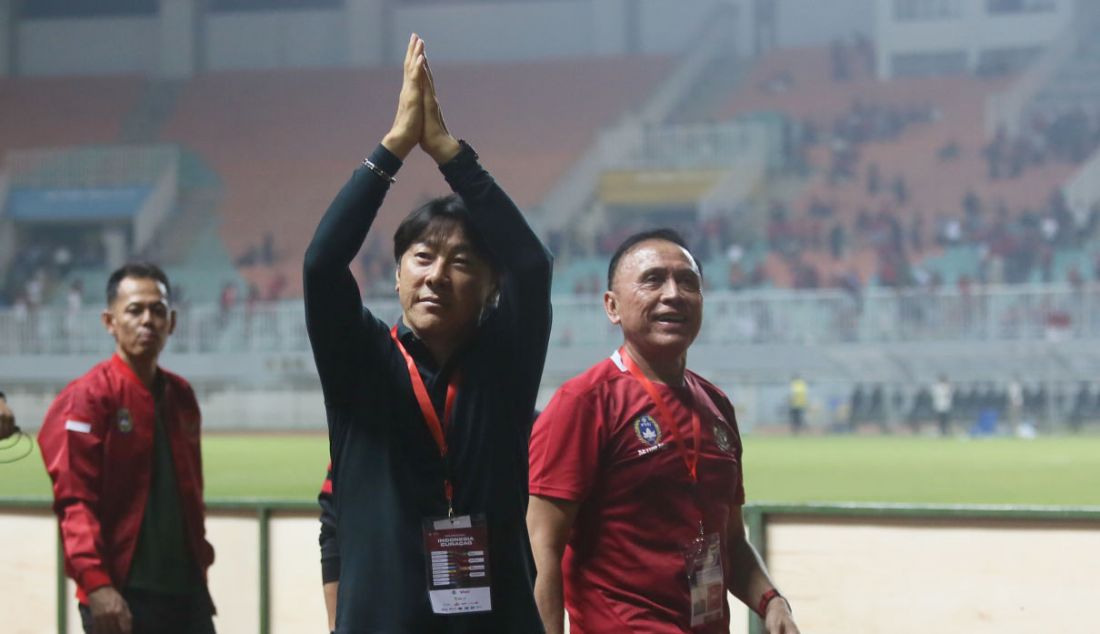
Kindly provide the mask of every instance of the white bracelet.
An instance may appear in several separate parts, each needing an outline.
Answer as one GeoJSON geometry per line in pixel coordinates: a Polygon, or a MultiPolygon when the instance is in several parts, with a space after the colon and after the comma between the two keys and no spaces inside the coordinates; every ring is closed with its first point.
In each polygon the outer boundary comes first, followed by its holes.
{"type": "Polygon", "coordinates": [[[368,158],[364,158],[362,164],[378,176],[390,182],[391,184],[396,183],[396,178],[386,172],[376,165],[368,158]]]}

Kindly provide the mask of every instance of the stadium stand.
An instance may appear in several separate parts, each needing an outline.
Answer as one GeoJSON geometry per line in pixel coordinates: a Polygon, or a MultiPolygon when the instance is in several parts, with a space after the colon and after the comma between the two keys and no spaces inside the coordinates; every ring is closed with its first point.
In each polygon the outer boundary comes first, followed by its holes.
{"type": "MultiPolygon", "coordinates": [[[[218,73],[199,77],[188,83],[160,138],[191,147],[217,172],[224,185],[220,235],[235,260],[251,251],[268,232],[273,236],[273,266],[243,266],[241,272],[248,281],[265,289],[275,277],[286,276],[288,297],[300,294],[300,260],[318,218],[356,163],[389,126],[399,75],[395,69],[218,73]]],[[[522,208],[532,209],[572,161],[591,142],[597,130],[631,107],[670,69],[668,59],[622,58],[564,62],[458,65],[437,69],[449,127],[475,144],[491,170],[522,208]]],[[[447,191],[432,164],[416,154],[402,171],[376,224],[377,235],[387,237],[407,210],[430,197],[447,191]]],[[[374,279],[362,280],[365,287],[390,284],[388,240],[381,240],[368,251],[382,254],[382,264],[371,267],[372,257],[365,258],[374,279]]]]}
{"type": "MultiPolygon", "coordinates": [[[[995,145],[985,139],[983,123],[985,97],[1005,87],[1012,78],[946,77],[877,81],[868,73],[841,81],[830,70],[830,56],[822,49],[776,51],[760,61],[717,115],[728,119],[759,111],[781,112],[799,125],[798,149],[809,175],[806,187],[773,216],[767,277],[781,286],[829,285],[839,270],[855,271],[863,284],[906,285],[937,273],[947,282],[983,276],[981,260],[997,249],[998,232],[1021,234],[1028,249],[1037,245],[1038,232],[1025,231],[1049,216],[1062,223],[1048,241],[1051,247],[1069,246],[1071,224],[1052,193],[1066,182],[1083,156],[1071,161],[1039,161],[1004,178],[991,173],[995,145]],[[798,268],[806,266],[818,269],[807,283],[799,283],[798,268]],[[893,263],[879,254],[909,252],[904,262],[893,263]],[[789,250],[775,240],[777,235],[792,238],[789,250]],[[905,279],[905,270],[924,268],[923,273],[905,279]]],[[[1026,281],[1033,278],[1027,273],[1002,281],[1026,281]]]]}
{"type": "MultiPolygon", "coordinates": [[[[774,199],[760,240],[746,240],[727,227],[684,226],[711,266],[708,286],[714,288],[897,285],[964,282],[1092,279],[1094,254],[1082,245],[1096,228],[1094,222],[1078,240],[1067,236],[1074,219],[1055,216],[1057,236],[1044,236],[1042,222],[1058,211],[1051,193],[1067,180],[1081,159],[1037,161],[1007,177],[992,178],[994,156],[1009,154],[983,135],[983,99],[1011,83],[1012,78],[947,77],[876,81],[866,65],[855,64],[848,77],[838,80],[828,48],[780,50],[760,58],[717,105],[711,120],[732,121],[767,113],[785,116],[793,136],[792,167],[805,169],[806,178],[786,200],[774,199]],[[1030,250],[1045,237],[1038,260],[1014,264],[989,260],[1030,250]],[[884,247],[902,246],[905,258],[883,258],[884,247]],[[752,258],[723,259],[732,245],[752,258]]],[[[102,143],[133,136],[134,120],[155,104],[164,123],[151,140],[178,143],[213,176],[214,184],[191,185],[182,177],[181,205],[203,208],[165,229],[174,239],[168,261],[186,270],[200,264],[195,280],[235,279],[232,270],[213,276],[211,262],[228,260],[241,270],[241,289],[279,287],[286,298],[300,293],[296,263],[318,216],[346,175],[350,163],[388,124],[391,95],[398,79],[395,69],[293,70],[214,73],[155,88],[136,78],[103,78],[8,80],[1,83],[7,109],[38,112],[31,125],[0,124],[3,149],[48,146],[53,143],[102,143]],[[218,245],[181,247],[182,242],[219,239],[228,255],[188,262],[188,253],[218,250],[218,245]],[[216,235],[203,229],[212,211],[219,226],[216,235]]],[[[495,173],[522,206],[532,210],[601,130],[644,99],[673,66],[671,58],[452,65],[439,74],[451,126],[475,142],[495,173]],[[491,105],[511,113],[508,117],[493,117],[491,105]],[[501,84],[517,87],[504,94],[493,88],[501,84]],[[561,94],[582,95],[582,99],[560,100],[561,94]]],[[[411,159],[378,222],[379,236],[389,233],[403,211],[444,190],[432,167],[418,157],[411,159]]],[[[591,292],[595,275],[585,253],[601,254],[614,236],[600,235],[591,240],[595,247],[566,249],[559,262],[558,292],[591,292]]],[[[364,249],[361,280],[366,291],[386,291],[391,270],[385,240],[364,249]]],[[[199,299],[217,296],[212,282],[194,289],[199,299]]],[[[1062,130],[1069,125],[1053,118],[1044,130],[1062,130]]]]}
{"type": "MultiPolygon", "coordinates": [[[[144,83],[142,78],[129,76],[102,77],[12,78],[0,79],[0,158],[13,151],[47,148],[62,148],[109,144],[117,141],[126,118],[140,99],[144,83]]],[[[32,299],[41,303],[47,300],[53,287],[68,287],[58,281],[65,274],[57,268],[93,264],[99,260],[98,245],[61,244],[57,235],[51,236],[27,236],[0,260],[0,271],[5,272],[0,294],[0,304],[13,302],[23,293],[28,283],[42,271],[41,278],[30,285],[32,299]],[[66,251],[70,260],[55,263],[59,251],[66,251]]]]}
{"type": "Polygon", "coordinates": [[[104,144],[116,141],[122,129],[124,119],[140,98],[144,79],[137,77],[99,77],[23,78],[0,78],[0,154],[6,154],[9,150],[48,147],[64,147],[83,144],[104,144]]]}
{"type": "MultiPolygon", "coordinates": [[[[115,166],[106,161],[102,166],[90,163],[93,152],[83,161],[77,153],[65,154],[76,148],[102,147],[117,142],[126,118],[140,98],[144,83],[140,77],[0,78],[0,157],[9,157],[14,151],[26,156],[28,151],[40,152],[44,149],[63,160],[43,160],[40,165],[41,178],[24,169],[18,176],[17,185],[50,188],[49,178],[75,166],[100,179],[108,177],[115,166]]],[[[100,245],[87,243],[75,232],[39,230],[26,231],[0,255],[0,305],[15,301],[23,294],[36,304],[47,301],[53,288],[68,286],[59,281],[71,267],[94,266],[102,257],[100,245]]],[[[9,204],[8,212],[16,212],[5,185],[13,186],[11,165],[4,165],[8,172],[0,181],[0,204],[9,204]]],[[[70,187],[74,182],[70,174],[59,177],[70,187]]],[[[124,185],[118,181],[112,181],[111,185],[124,185]]]]}
{"type": "MultiPolygon", "coordinates": [[[[1098,134],[1094,114],[1052,113],[1011,135],[991,135],[984,105],[987,97],[1019,82],[1015,76],[873,79],[869,41],[807,49],[776,50],[755,59],[714,58],[684,94],[704,96],[689,105],[667,100],[661,116],[634,122],[643,135],[611,138],[658,142],[655,152],[618,158],[642,165],[603,165],[604,169],[728,171],[739,164],[707,162],[737,154],[709,146],[707,125],[717,138],[757,125],[785,139],[778,153],[769,144],[760,177],[737,192],[747,200],[715,205],[666,209],[617,210],[612,223],[588,225],[582,215],[566,232],[543,235],[557,255],[554,345],[560,357],[548,366],[551,379],[580,363],[581,353],[615,344],[593,297],[605,287],[606,255],[625,233],[657,221],[679,225],[705,265],[709,313],[701,343],[715,347],[714,357],[700,360],[734,377],[782,383],[795,363],[810,375],[839,377],[836,395],[847,396],[856,380],[869,387],[859,416],[867,420],[918,407],[918,385],[898,389],[903,406],[893,407],[895,387],[907,375],[925,380],[950,364],[967,386],[1027,368],[997,361],[994,347],[969,354],[922,355],[918,344],[929,341],[1064,341],[1094,337],[1100,328],[1092,286],[1100,262],[1094,210],[1084,216],[1054,195],[1095,148],[1093,141],[1066,152],[1057,140],[1098,134]],[[776,354],[756,355],[752,368],[737,366],[732,346],[775,346],[776,354]],[[912,342],[903,367],[876,347],[891,342],[912,342]],[[999,282],[1055,282],[1034,292],[995,285],[999,282]],[[827,347],[848,346],[843,358],[864,360],[838,366],[827,347]],[[848,57],[840,74],[837,55],[848,57]]],[[[354,166],[390,123],[398,76],[396,68],[205,72],[188,79],[159,80],[122,77],[0,80],[0,132],[0,150],[129,142],[180,144],[179,207],[144,254],[166,263],[189,311],[174,350],[181,353],[274,352],[287,355],[274,366],[292,368],[290,380],[308,383],[298,298],[301,254],[323,210],[354,166]]],[[[435,68],[449,124],[478,148],[486,163],[519,204],[537,216],[547,195],[614,123],[622,127],[678,73],[679,58],[611,58],[447,64],[435,68]]],[[[96,324],[72,336],[71,289],[84,288],[88,308],[97,302],[103,270],[92,263],[53,279],[39,312],[18,305],[0,324],[12,336],[6,349],[21,354],[99,350],[104,345],[96,324]]],[[[392,264],[388,236],[403,213],[446,187],[426,158],[415,154],[400,176],[357,267],[365,291],[392,299],[392,264]]],[[[1074,381],[1097,368],[1072,365],[1043,381],[1074,381]]],[[[48,245],[35,251],[45,263],[57,252],[48,245]]],[[[1055,353],[1039,352],[1028,361],[1047,364],[1055,353]]],[[[762,402],[783,397],[762,387],[762,402]]]]}

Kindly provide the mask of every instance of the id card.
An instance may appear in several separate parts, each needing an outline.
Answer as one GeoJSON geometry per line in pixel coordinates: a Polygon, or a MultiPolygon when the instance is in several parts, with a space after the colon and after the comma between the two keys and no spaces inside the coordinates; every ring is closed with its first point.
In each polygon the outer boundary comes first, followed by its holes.
{"type": "Polygon", "coordinates": [[[433,613],[442,615],[474,613],[491,611],[488,529],[483,515],[464,515],[451,518],[431,518],[424,521],[424,542],[427,565],[428,591],[433,613]]]}
{"type": "Polygon", "coordinates": [[[724,617],[725,599],[725,583],[719,536],[717,533],[711,533],[697,538],[683,548],[686,573],[690,591],[691,626],[695,627],[720,620],[724,617]]]}

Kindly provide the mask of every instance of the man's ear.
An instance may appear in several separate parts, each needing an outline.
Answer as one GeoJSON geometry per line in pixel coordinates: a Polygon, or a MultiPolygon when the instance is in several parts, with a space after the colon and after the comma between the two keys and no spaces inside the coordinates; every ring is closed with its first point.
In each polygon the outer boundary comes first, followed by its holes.
{"type": "Polygon", "coordinates": [[[107,332],[113,336],[116,336],[114,324],[114,317],[110,310],[106,309],[101,314],[101,320],[107,332]]]}
{"type": "Polygon", "coordinates": [[[493,279],[492,285],[488,296],[487,303],[487,307],[494,309],[498,307],[501,297],[501,278],[498,276],[493,279]]]}
{"type": "Polygon", "coordinates": [[[169,318],[168,336],[173,334],[177,324],[177,311],[174,309],[169,309],[169,318]]]}
{"type": "Polygon", "coordinates": [[[400,273],[401,265],[400,267],[400,260],[394,270],[395,287],[394,288],[395,292],[399,292],[400,277],[400,273]]]}
{"type": "Polygon", "coordinates": [[[494,280],[486,296],[481,308],[477,323],[480,326],[499,305],[501,291],[500,290],[499,281],[494,280]]]}
{"type": "Polygon", "coordinates": [[[610,322],[614,325],[618,325],[622,322],[619,313],[617,298],[614,292],[610,290],[605,292],[603,297],[605,312],[610,322]]]}

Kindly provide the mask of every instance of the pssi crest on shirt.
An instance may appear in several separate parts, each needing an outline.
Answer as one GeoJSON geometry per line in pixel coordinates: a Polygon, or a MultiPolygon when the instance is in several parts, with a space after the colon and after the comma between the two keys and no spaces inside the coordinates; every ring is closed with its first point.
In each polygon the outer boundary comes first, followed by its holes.
{"type": "Polygon", "coordinates": [[[133,423],[130,411],[126,408],[120,408],[117,413],[116,418],[118,431],[122,433],[130,433],[133,429],[133,423]]]}
{"type": "Polygon", "coordinates": [[[715,421],[713,428],[713,434],[716,444],[720,450],[727,453],[731,453],[733,449],[732,440],[730,434],[721,420],[720,419],[715,421]]]}
{"type": "Polygon", "coordinates": [[[662,433],[661,429],[656,420],[648,414],[644,414],[635,419],[633,426],[638,439],[645,445],[649,447],[654,447],[660,444],[662,433]]]}

